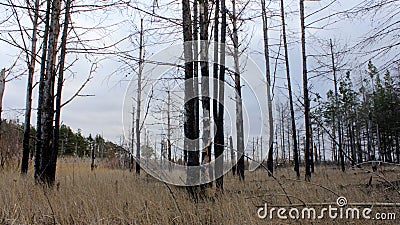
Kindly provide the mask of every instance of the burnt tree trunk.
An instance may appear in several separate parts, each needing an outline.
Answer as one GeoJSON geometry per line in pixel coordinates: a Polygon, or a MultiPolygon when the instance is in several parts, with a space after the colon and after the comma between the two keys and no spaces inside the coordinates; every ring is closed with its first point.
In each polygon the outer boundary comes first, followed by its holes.
{"type": "MultiPolygon", "coordinates": [[[[340,162],[342,171],[345,171],[344,156],[342,142],[341,116],[341,112],[339,111],[338,115],[336,116],[337,120],[338,140],[338,145],[340,162]]],[[[333,50],[333,46],[331,38],[330,41],[330,46],[331,54],[332,66],[334,81],[334,89],[335,98],[336,110],[339,110],[338,99],[338,93],[337,80],[336,71],[335,60],[333,50]]]]}
{"type": "Polygon", "coordinates": [[[199,183],[199,175],[198,171],[199,161],[199,152],[194,147],[193,142],[195,138],[195,116],[193,96],[194,96],[193,87],[193,64],[192,35],[192,26],[190,6],[189,0],[182,0],[183,31],[184,47],[184,56],[185,64],[184,68],[185,74],[185,93],[184,102],[184,121],[185,147],[184,151],[187,152],[187,176],[186,183],[188,184],[187,189],[192,198],[196,199],[196,194],[194,184],[199,183]]]}
{"type": "Polygon", "coordinates": [[[305,40],[306,40],[305,33],[305,25],[304,4],[304,0],[300,0],[300,15],[301,37],[302,60],[302,68],[303,88],[304,108],[305,130],[305,168],[306,166],[305,174],[305,178],[308,182],[311,178],[311,167],[310,158],[313,155],[310,155],[310,140],[311,136],[310,129],[310,105],[308,89],[307,63],[306,49],[306,45],[305,40]]]}
{"type": "MultiPolygon", "coordinates": [[[[221,1],[217,0],[215,2],[214,23],[214,38],[214,50],[213,77],[213,112],[214,124],[217,124],[218,116],[218,90],[219,86],[215,84],[218,79],[219,59],[218,49],[219,51],[219,20],[220,6],[220,2],[221,1]]],[[[214,151],[217,152],[218,146],[218,141],[216,137],[216,141],[214,143],[214,151]]],[[[215,158],[217,158],[216,154],[215,153],[215,158]]]]}
{"type": "Polygon", "coordinates": [[[136,166],[135,170],[137,175],[140,175],[141,165],[140,167],[141,153],[141,145],[140,147],[141,141],[140,137],[141,135],[141,129],[140,125],[141,113],[141,103],[142,85],[142,81],[143,61],[143,19],[141,19],[140,41],[139,52],[139,66],[137,94],[137,101],[136,124],[136,166]]]}
{"type": "Polygon", "coordinates": [[[32,95],[32,91],[34,72],[36,63],[36,59],[37,33],[38,28],[39,8],[39,0],[36,0],[35,3],[33,23],[32,38],[31,45],[32,43],[31,49],[31,53],[30,58],[28,62],[28,77],[27,88],[26,99],[25,116],[23,136],[23,148],[22,153],[21,170],[21,174],[26,174],[28,170],[28,166],[30,149],[30,130],[31,126],[30,121],[31,121],[32,95]]]}
{"type": "Polygon", "coordinates": [[[55,171],[53,171],[53,163],[54,139],[54,128],[53,124],[54,116],[54,89],[56,74],[56,64],[58,45],[58,39],[60,31],[59,18],[60,20],[61,0],[54,0],[52,3],[51,18],[48,43],[46,66],[46,72],[44,78],[42,110],[41,113],[41,148],[40,171],[40,180],[46,184],[53,185],[55,178],[55,171]]]}
{"type": "Polygon", "coordinates": [[[267,84],[266,82],[267,96],[268,113],[269,131],[268,152],[267,163],[268,173],[269,175],[273,175],[274,166],[273,165],[273,139],[274,131],[272,107],[271,85],[270,65],[269,58],[268,33],[268,20],[266,12],[266,7],[265,0],[261,0],[262,8],[263,31],[264,47],[264,54],[266,69],[266,76],[267,84]]]}
{"type": "MultiPolygon", "coordinates": [[[[1,71],[0,80],[0,136],[2,132],[2,104],[5,88],[5,70],[4,67],[1,71]]],[[[1,139],[1,135],[0,137],[1,139]]]]}
{"type": "MultiPolygon", "coordinates": [[[[209,77],[208,54],[208,46],[209,48],[208,39],[209,36],[208,31],[208,27],[209,23],[208,16],[208,1],[204,0],[199,1],[200,11],[200,57],[201,83],[202,106],[203,112],[203,145],[201,157],[202,164],[208,164],[211,160],[211,142],[210,131],[211,125],[210,102],[209,85],[210,81],[209,77]]],[[[212,171],[210,169],[210,175],[212,175],[212,171]]]]}
{"type": "Polygon", "coordinates": [[[229,145],[231,153],[231,157],[232,171],[232,175],[235,176],[236,174],[236,168],[235,157],[235,153],[233,145],[233,140],[231,135],[229,138],[229,145]]]}
{"type": "MultiPolygon", "coordinates": [[[[194,144],[196,146],[194,147],[198,152],[200,149],[200,111],[199,104],[200,106],[199,89],[199,18],[198,11],[199,13],[198,1],[194,1],[193,4],[193,22],[192,20],[193,28],[193,68],[194,72],[193,74],[194,80],[193,78],[194,93],[195,103],[194,101],[195,119],[195,131],[194,129],[195,134],[194,135],[196,140],[194,144]]],[[[171,148],[170,144],[169,143],[169,148],[171,148]]],[[[211,174],[211,169],[210,172],[211,174]]]]}
{"type": "Polygon", "coordinates": [[[45,18],[45,25],[43,37],[43,44],[42,49],[41,64],[39,84],[38,106],[37,113],[36,137],[35,150],[35,161],[34,176],[36,181],[38,181],[41,175],[41,167],[42,145],[42,117],[43,97],[44,83],[46,72],[46,63],[47,55],[48,43],[50,24],[50,19],[51,1],[48,0],[47,3],[45,18]]]}
{"type": "MultiPolygon", "coordinates": [[[[218,100],[219,104],[217,121],[216,126],[217,131],[216,134],[216,142],[217,144],[215,149],[216,167],[217,180],[216,181],[216,187],[221,190],[223,190],[223,168],[224,162],[223,158],[224,146],[224,125],[223,121],[224,111],[224,98],[225,92],[224,94],[225,71],[225,54],[226,32],[227,21],[226,18],[227,13],[226,9],[225,0],[221,0],[221,12],[222,16],[221,27],[221,41],[220,64],[220,71],[218,83],[218,87],[219,91],[218,96],[218,100]]],[[[216,82],[216,80],[213,81],[216,82]]]]}
{"type": "Polygon", "coordinates": [[[56,168],[56,164],[58,155],[59,143],[59,134],[61,114],[61,104],[62,90],[64,79],[64,73],[66,54],[66,50],[67,40],[69,25],[70,14],[71,0],[67,0],[66,3],[64,22],[63,31],[61,41],[61,50],[59,64],[59,71],[58,76],[57,91],[55,107],[55,119],[53,143],[53,148],[51,157],[51,161],[50,168],[52,173],[53,181],[55,178],[56,168]]]}

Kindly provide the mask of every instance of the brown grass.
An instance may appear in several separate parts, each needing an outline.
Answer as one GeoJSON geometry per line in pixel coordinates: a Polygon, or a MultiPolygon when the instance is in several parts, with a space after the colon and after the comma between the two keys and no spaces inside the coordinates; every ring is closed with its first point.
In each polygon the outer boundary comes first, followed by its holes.
{"type": "MultiPolygon", "coordinates": [[[[266,219],[262,220],[257,217],[257,206],[267,205],[289,205],[288,200],[277,181],[267,176],[266,172],[260,170],[250,173],[246,173],[246,183],[237,182],[237,178],[228,173],[225,179],[225,192],[216,196],[214,189],[209,189],[207,193],[210,199],[200,200],[197,204],[190,200],[184,188],[170,186],[171,192],[165,184],[143,174],[139,177],[127,171],[106,169],[100,165],[94,172],[90,171],[89,160],[76,162],[66,159],[61,159],[58,164],[57,177],[57,185],[52,189],[47,189],[35,184],[31,174],[26,177],[20,177],[18,170],[0,171],[0,205],[1,209],[0,224],[158,224],[308,224],[312,223],[331,224],[399,224],[399,219],[392,221],[374,221],[341,219],[303,220],[292,220],[266,219]]],[[[292,168],[278,168],[276,177],[288,194],[293,204],[320,202],[335,202],[337,197],[334,193],[346,197],[349,202],[400,202],[400,194],[384,180],[395,181],[400,179],[399,168],[385,167],[378,177],[359,169],[350,169],[343,173],[332,167],[319,166],[316,170],[311,183],[296,181],[292,168]],[[372,175],[372,187],[367,185],[372,175]]],[[[378,212],[396,212],[396,217],[400,217],[400,208],[376,208],[378,212]]]]}

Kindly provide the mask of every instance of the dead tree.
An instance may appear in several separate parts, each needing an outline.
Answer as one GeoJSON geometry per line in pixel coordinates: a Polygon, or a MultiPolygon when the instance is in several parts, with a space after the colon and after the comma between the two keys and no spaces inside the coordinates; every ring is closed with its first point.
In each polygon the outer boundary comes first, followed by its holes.
{"type": "Polygon", "coordinates": [[[261,0],[262,8],[263,31],[264,51],[264,55],[266,67],[266,76],[267,84],[266,82],[267,96],[268,113],[269,131],[268,153],[267,162],[268,174],[271,175],[273,174],[273,138],[274,132],[273,123],[272,102],[271,89],[270,87],[271,83],[269,55],[268,36],[268,28],[266,10],[265,0],[261,0]]]}
{"type": "Polygon", "coordinates": [[[135,129],[135,109],[133,105],[132,108],[132,119],[131,136],[131,142],[130,159],[129,170],[131,173],[133,169],[134,157],[133,158],[134,151],[134,145],[135,129]]]}
{"type": "Polygon", "coordinates": [[[33,80],[36,62],[36,52],[38,27],[39,23],[38,24],[39,14],[39,0],[35,0],[34,10],[33,25],[31,45],[31,51],[30,56],[31,57],[27,56],[28,60],[28,73],[26,99],[25,116],[23,136],[23,148],[22,153],[21,170],[21,174],[26,174],[28,170],[28,166],[30,149],[30,133],[31,123],[30,125],[31,117],[32,95],[33,84],[33,80]]]}
{"type": "Polygon", "coordinates": [[[211,144],[210,131],[211,125],[210,102],[209,85],[210,81],[209,77],[208,54],[208,28],[209,24],[208,15],[208,1],[204,0],[199,1],[200,13],[200,57],[201,83],[202,104],[203,114],[203,144],[202,157],[201,159],[203,164],[209,163],[211,160],[210,154],[211,150],[211,144]]]}
{"type": "Polygon", "coordinates": [[[243,121],[243,111],[242,104],[241,83],[240,79],[239,60],[239,48],[238,33],[236,13],[236,1],[232,0],[232,6],[233,10],[232,15],[232,22],[233,28],[232,35],[234,50],[233,54],[234,62],[234,69],[235,87],[236,93],[235,97],[236,105],[236,119],[237,141],[237,173],[241,181],[244,181],[245,177],[244,170],[244,144],[243,121]]]}
{"type": "Polygon", "coordinates": [[[294,107],[292,91],[291,83],[290,68],[289,59],[288,48],[286,30],[284,4],[283,0],[281,0],[281,9],[282,31],[282,35],[284,48],[285,58],[285,62],[286,74],[288,89],[289,100],[291,127],[292,132],[293,150],[294,166],[294,170],[298,179],[300,178],[299,159],[298,153],[297,142],[296,125],[295,120],[294,107]]]}
{"type": "Polygon", "coordinates": [[[90,135],[90,140],[92,140],[90,144],[91,152],[91,171],[93,171],[95,167],[95,144],[90,135]]]}
{"type": "Polygon", "coordinates": [[[229,138],[229,146],[231,154],[231,158],[232,170],[232,175],[235,176],[236,174],[236,168],[235,157],[235,153],[233,145],[233,140],[231,135],[229,138]]]}
{"type": "MultiPolygon", "coordinates": [[[[214,17],[214,38],[214,50],[213,77],[213,83],[214,81],[213,90],[213,114],[214,122],[215,126],[217,124],[218,116],[218,90],[219,86],[215,84],[218,79],[219,59],[219,52],[218,54],[219,46],[219,34],[219,21],[220,5],[220,1],[216,0],[214,4],[215,4],[214,17]]],[[[214,143],[214,150],[216,151],[218,147],[219,141],[217,137],[214,143]]],[[[215,154],[215,158],[217,158],[216,156],[215,154]]],[[[214,171],[210,171],[210,173],[212,172],[214,171]]],[[[211,175],[210,178],[212,178],[211,175]]]]}
{"type": "Polygon", "coordinates": [[[140,41],[139,48],[139,69],[137,85],[137,109],[136,115],[137,113],[136,122],[136,174],[140,176],[140,169],[141,169],[140,165],[141,153],[140,146],[141,140],[140,142],[141,130],[140,124],[141,114],[141,103],[142,85],[142,81],[143,61],[143,19],[141,19],[140,41]]]}
{"type": "Polygon", "coordinates": [[[54,130],[53,145],[53,149],[51,157],[51,162],[50,166],[51,166],[52,175],[51,176],[55,178],[56,166],[57,159],[58,155],[59,143],[59,134],[61,114],[61,103],[62,91],[64,80],[64,73],[66,54],[67,37],[68,35],[70,16],[70,12],[71,4],[72,0],[66,0],[65,14],[64,23],[62,36],[61,41],[61,47],[60,58],[58,67],[59,67],[58,77],[57,90],[55,108],[55,121],[54,130]]]}
{"type": "MultiPolygon", "coordinates": [[[[342,171],[345,171],[344,158],[344,156],[342,144],[342,137],[341,122],[340,113],[339,111],[339,115],[335,116],[333,120],[334,125],[335,123],[335,119],[337,119],[338,135],[338,141],[339,155],[341,166],[342,171]]],[[[330,45],[331,57],[332,67],[334,86],[335,102],[336,108],[338,111],[338,95],[337,78],[336,73],[335,60],[333,50],[333,46],[331,38],[330,41],[330,45]]],[[[336,115],[336,113],[333,114],[336,115]]],[[[336,125],[332,126],[335,127],[335,126],[336,125]]]]}
{"type": "Polygon", "coordinates": [[[310,131],[310,105],[308,89],[307,63],[306,46],[305,39],[306,41],[305,32],[305,25],[304,4],[304,0],[300,0],[300,16],[301,38],[302,59],[303,87],[304,108],[305,130],[305,166],[306,168],[305,179],[309,181],[311,178],[311,168],[310,157],[310,140],[311,136],[310,131]]]}
{"type": "MultiPolygon", "coordinates": [[[[194,59],[193,66],[194,71],[193,75],[194,79],[193,78],[194,94],[195,100],[194,104],[195,127],[195,133],[194,135],[196,139],[195,144],[195,148],[196,150],[200,150],[200,110],[199,106],[200,102],[199,95],[199,10],[198,1],[194,1],[193,6],[193,20],[192,25],[193,23],[193,61],[194,59]]],[[[170,142],[169,148],[171,148],[171,144],[170,142]]],[[[168,127],[169,130],[172,127],[168,127]]],[[[209,173],[212,173],[211,169],[209,173]]],[[[169,140],[171,140],[170,138],[169,136],[169,140]]]]}
{"type": "Polygon", "coordinates": [[[41,181],[49,185],[53,185],[55,178],[55,171],[53,171],[53,158],[54,144],[53,133],[54,129],[53,125],[54,115],[54,89],[56,74],[56,64],[58,44],[58,40],[60,29],[59,23],[61,7],[61,0],[55,0],[52,2],[51,19],[49,33],[46,66],[46,71],[44,77],[43,96],[41,104],[42,104],[41,117],[41,146],[40,169],[39,176],[41,181]]]}
{"type": "Polygon", "coordinates": [[[46,64],[48,44],[50,25],[50,19],[51,1],[47,1],[46,11],[45,14],[43,40],[41,60],[40,78],[39,80],[38,99],[37,120],[36,131],[35,154],[34,152],[35,159],[34,174],[35,180],[39,180],[41,176],[41,167],[42,145],[42,118],[44,91],[44,85],[46,70],[46,64]]]}
{"type": "MultiPolygon", "coordinates": [[[[219,190],[223,190],[223,168],[224,162],[223,158],[224,146],[224,125],[223,121],[224,111],[224,97],[225,67],[225,43],[226,43],[227,11],[225,3],[225,0],[221,0],[221,12],[222,16],[221,25],[221,41],[220,64],[220,70],[218,86],[219,91],[218,94],[218,111],[216,122],[216,146],[215,150],[216,166],[216,174],[218,174],[218,177],[216,181],[216,186],[219,190]]],[[[213,81],[216,82],[216,80],[213,81]]]]}
{"type": "Polygon", "coordinates": [[[5,70],[4,67],[1,71],[0,82],[0,133],[1,135],[2,126],[1,128],[2,124],[2,104],[5,88],[5,70]]]}
{"type": "Polygon", "coordinates": [[[192,98],[194,94],[193,91],[193,60],[192,37],[192,26],[190,5],[189,0],[182,0],[183,34],[184,44],[184,56],[185,64],[184,68],[185,76],[184,111],[184,131],[185,137],[184,150],[187,155],[187,178],[186,182],[190,185],[186,187],[192,198],[195,198],[195,189],[192,185],[199,182],[199,176],[197,167],[199,166],[199,153],[195,148],[194,150],[193,141],[195,138],[195,119],[194,102],[192,98]]]}

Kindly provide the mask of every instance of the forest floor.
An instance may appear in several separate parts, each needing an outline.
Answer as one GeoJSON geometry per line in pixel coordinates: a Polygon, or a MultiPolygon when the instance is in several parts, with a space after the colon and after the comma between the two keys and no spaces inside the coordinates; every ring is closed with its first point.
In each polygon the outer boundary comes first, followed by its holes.
{"type": "Polygon", "coordinates": [[[380,168],[380,172],[372,173],[367,165],[362,168],[347,168],[346,172],[342,172],[334,166],[317,166],[310,182],[304,182],[304,174],[300,180],[296,179],[292,167],[277,167],[275,178],[269,177],[263,169],[252,172],[246,171],[246,180],[242,183],[230,173],[224,177],[224,193],[217,193],[214,188],[209,188],[206,193],[208,197],[197,202],[192,201],[184,188],[169,186],[142,173],[140,177],[126,170],[107,169],[101,165],[91,172],[88,160],[79,162],[61,158],[58,163],[56,185],[50,189],[35,184],[31,170],[27,177],[21,177],[16,168],[0,171],[0,224],[400,224],[400,206],[379,206],[374,203],[400,203],[400,168],[393,165],[380,168]],[[341,195],[343,201],[347,199],[347,204],[339,208],[337,200],[341,195]],[[352,212],[348,208],[359,210],[359,218],[351,218],[352,212]],[[317,218],[312,219],[312,213],[311,208],[315,210],[317,218]],[[296,215],[298,211],[300,219],[289,218],[296,215]],[[261,218],[265,213],[265,205],[268,213],[265,218],[261,218]],[[378,219],[384,217],[388,218],[394,215],[395,219],[378,219]],[[288,219],[278,218],[286,215],[288,219]],[[363,212],[369,218],[364,218],[363,212]]]}

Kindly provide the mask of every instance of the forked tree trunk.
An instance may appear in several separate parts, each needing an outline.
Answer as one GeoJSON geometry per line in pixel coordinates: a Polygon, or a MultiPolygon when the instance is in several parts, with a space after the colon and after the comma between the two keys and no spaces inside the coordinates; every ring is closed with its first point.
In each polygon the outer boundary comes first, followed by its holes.
{"type": "Polygon", "coordinates": [[[44,77],[43,98],[41,116],[41,139],[42,143],[41,148],[40,171],[40,180],[45,183],[51,186],[54,182],[55,171],[53,171],[53,161],[52,163],[54,144],[54,135],[53,133],[54,129],[53,125],[54,115],[54,89],[56,74],[56,67],[58,44],[58,40],[60,29],[59,23],[61,7],[61,0],[55,0],[52,2],[51,19],[49,32],[48,49],[46,65],[46,72],[44,77]]]}
{"type": "Polygon", "coordinates": [[[58,76],[57,91],[55,107],[55,122],[53,142],[53,149],[52,151],[50,168],[52,173],[51,175],[53,180],[55,179],[56,168],[56,164],[58,155],[59,143],[59,134],[61,115],[61,104],[62,90],[64,79],[64,73],[66,54],[66,49],[68,32],[69,26],[70,14],[71,0],[67,0],[66,3],[64,22],[62,37],[61,42],[61,50],[59,64],[59,71],[58,76]]]}
{"type": "Polygon", "coordinates": [[[47,2],[45,18],[45,27],[43,35],[43,44],[42,49],[41,64],[39,84],[38,106],[37,113],[36,139],[35,148],[35,165],[34,176],[36,181],[39,181],[41,174],[41,168],[42,146],[42,118],[44,91],[44,83],[46,71],[46,64],[48,44],[49,33],[50,19],[51,1],[49,0],[47,2]]]}

